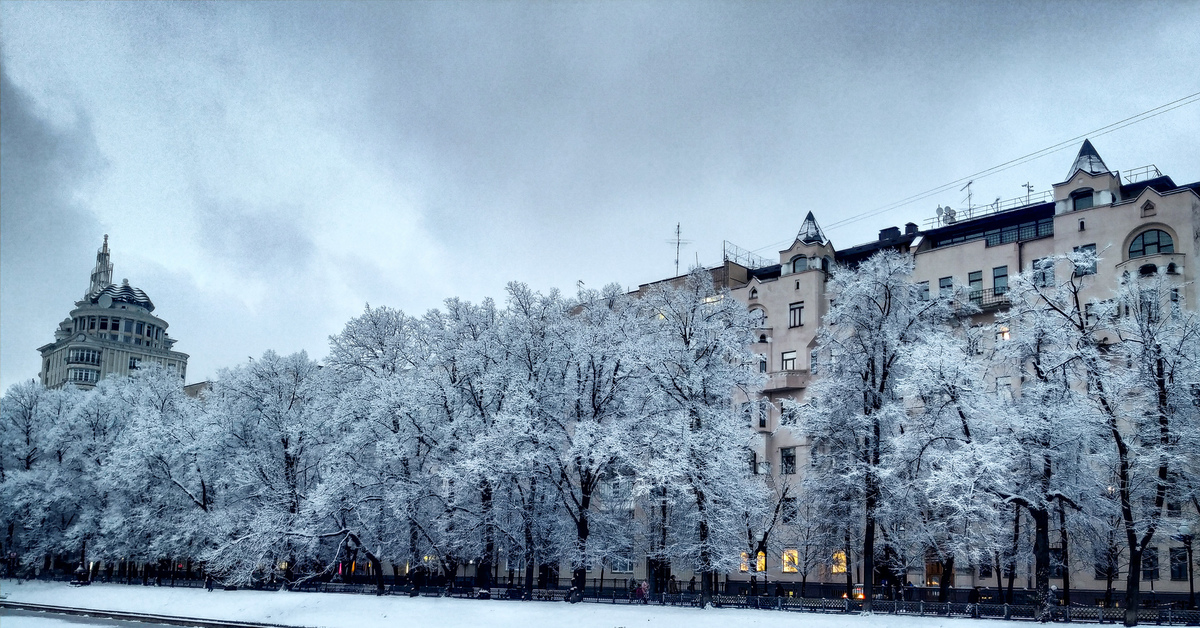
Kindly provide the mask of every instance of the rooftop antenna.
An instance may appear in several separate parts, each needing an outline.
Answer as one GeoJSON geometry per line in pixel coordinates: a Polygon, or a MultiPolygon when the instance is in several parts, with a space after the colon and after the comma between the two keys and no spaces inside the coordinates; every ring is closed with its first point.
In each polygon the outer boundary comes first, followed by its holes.
{"type": "Polygon", "coordinates": [[[666,242],[675,244],[676,251],[675,260],[675,276],[679,276],[680,251],[682,245],[691,244],[690,240],[681,239],[681,223],[677,223],[675,234],[676,237],[666,242]]]}
{"type": "Polygon", "coordinates": [[[960,188],[960,191],[967,190],[967,195],[966,199],[968,204],[968,216],[972,215],[971,214],[972,206],[972,194],[971,185],[973,184],[973,180],[969,180],[963,188],[960,188]]]}
{"type": "Polygon", "coordinates": [[[1028,181],[1027,183],[1022,186],[1026,189],[1027,193],[1026,198],[1026,204],[1030,203],[1031,198],[1031,194],[1034,188],[1028,181]]]}

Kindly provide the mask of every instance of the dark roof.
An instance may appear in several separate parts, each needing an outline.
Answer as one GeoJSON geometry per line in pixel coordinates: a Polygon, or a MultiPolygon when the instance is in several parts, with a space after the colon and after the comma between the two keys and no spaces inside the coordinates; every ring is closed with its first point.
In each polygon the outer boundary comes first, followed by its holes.
{"type": "Polygon", "coordinates": [[[1135,198],[1143,191],[1147,188],[1154,188],[1158,193],[1163,193],[1180,188],[1169,177],[1164,175],[1151,179],[1121,186],[1121,195],[1122,199],[1131,199],[1135,198]]]}
{"type": "Polygon", "coordinates": [[[884,249],[893,249],[900,250],[908,246],[921,234],[915,233],[899,234],[895,237],[886,238],[836,251],[836,259],[838,263],[850,266],[856,266],[870,257],[875,253],[884,249]]]}
{"type": "Polygon", "coordinates": [[[781,276],[782,267],[781,263],[755,269],[748,269],[748,276],[751,278],[757,278],[761,281],[764,280],[777,278],[781,276]]]}
{"type": "Polygon", "coordinates": [[[156,308],[149,297],[141,290],[126,284],[121,285],[111,284],[88,297],[89,302],[94,304],[98,302],[101,297],[106,295],[110,297],[113,302],[120,302],[132,304],[143,307],[152,312],[156,308]]]}

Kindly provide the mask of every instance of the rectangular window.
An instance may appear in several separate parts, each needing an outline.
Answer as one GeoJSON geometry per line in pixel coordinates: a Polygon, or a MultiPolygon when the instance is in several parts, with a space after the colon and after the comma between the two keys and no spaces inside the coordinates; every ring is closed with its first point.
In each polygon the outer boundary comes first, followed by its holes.
{"type": "Polygon", "coordinates": [[[1175,581],[1188,580],[1188,575],[1187,552],[1185,547],[1170,548],[1170,564],[1171,580],[1175,581]]]}
{"type": "Polygon", "coordinates": [[[781,353],[781,369],[785,371],[792,371],[796,370],[796,351],[786,351],[781,353]]]}
{"type": "Polygon", "coordinates": [[[984,581],[993,577],[993,568],[991,564],[987,563],[979,564],[978,570],[979,578],[984,581]]]}
{"type": "Polygon", "coordinates": [[[782,555],[782,571],[785,573],[798,573],[798,551],[795,549],[785,549],[782,555]]]}
{"type": "Polygon", "coordinates": [[[1049,577],[1054,578],[1062,578],[1064,570],[1063,561],[1063,553],[1061,548],[1052,548],[1050,550],[1050,570],[1049,577]]]}
{"type": "Polygon", "coordinates": [[[764,400],[758,400],[753,405],[755,414],[759,428],[767,428],[767,419],[768,415],[767,410],[767,402],[764,400]]]}
{"type": "Polygon", "coordinates": [[[1012,395],[1011,376],[998,376],[996,379],[997,394],[1001,399],[1008,400],[1012,400],[1012,395]]]}
{"type": "Polygon", "coordinates": [[[791,328],[798,327],[803,325],[803,316],[804,302],[798,302],[796,303],[792,303],[789,307],[789,327],[791,328]]]}
{"type": "Polygon", "coordinates": [[[798,518],[798,507],[797,498],[789,497],[782,500],[781,515],[783,523],[794,523],[798,518]]]}
{"type": "Polygon", "coordinates": [[[943,277],[939,279],[939,296],[948,296],[952,293],[953,287],[953,277],[943,277]]]}
{"type": "Polygon", "coordinates": [[[748,460],[750,467],[750,472],[753,476],[753,474],[758,474],[758,466],[757,455],[754,450],[749,450],[748,460]]]}
{"type": "Polygon", "coordinates": [[[1096,244],[1089,244],[1073,248],[1075,253],[1089,253],[1091,257],[1088,261],[1081,260],[1076,262],[1074,273],[1076,277],[1096,274],[1097,270],[1095,258],[1096,248],[1096,244]]]}
{"type": "Polygon", "coordinates": [[[108,317],[100,317],[99,324],[99,330],[108,330],[108,317]]]}
{"type": "Polygon", "coordinates": [[[88,317],[88,330],[95,330],[97,323],[97,317],[93,316],[88,317]]]}
{"type": "Polygon", "coordinates": [[[616,557],[609,559],[611,571],[613,573],[632,573],[634,569],[634,564],[633,560],[625,558],[616,557]]]}
{"type": "Polygon", "coordinates": [[[928,301],[930,297],[929,284],[928,280],[917,284],[917,293],[918,299],[924,301],[928,301]]]}
{"type": "Polygon", "coordinates": [[[1032,265],[1034,285],[1038,287],[1053,287],[1055,284],[1054,269],[1054,258],[1041,258],[1034,261],[1032,265]]]}
{"type": "Polygon", "coordinates": [[[136,333],[140,335],[144,334],[144,323],[140,322],[137,322],[136,327],[136,333]]]}
{"type": "Polygon", "coordinates": [[[1148,581],[1159,579],[1159,559],[1157,547],[1150,547],[1145,550],[1142,559],[1142,579],[1148,581]]]}
{"type": "Polygon", "coordinates": [[[129,357],[128,367],[130,370],[134,370],[138,369],[141,361],[139,358],[133,357],[129,357]]]}
{"type": "Polygon", "coordinates": [[[977,303],[981,300],[983,287],[982,280],[982,270],[978,271],[973,271],[968,274],[969,294],[971,300],[977,303]]]}
{"type": "Polygon", "coordinates": [[[1008,280],[1007,265],[993,268],[993,282],[994,294],[998,296],[1007,292],[1008,280]]]}
{"type": "Polygon", "coordinates": [[[792,475],[796,473],[796,458],[795,447],[786,447],[780,449],[780,457],[781,463],[780,470],[781,474],[788,475],[792,475]]]}
{"type": "Polygon", "coordinates": [[[831,574],[845,574],[847,570],[847,563],[845,551],[840,550],[835,552],[834,552],[831,558],[831,574]]]}
{"type": "Polygon", "coordinates": [[[748,552],[742,552],[741,554],[740,571],[743,573],[747,573],[749,570],[749,556],[748,552]]]}
{"type": "Polygon", "coordinates": [[[124,331],[127,333],[132,333],[133,329],[134,321],[129,319],[124,320],[124,331]]]}
{"type": "Polygon", "coordinates": [[[759,373],[767,373],[768,369],[768,364],[766,356],[761,356],[759,362],[759,373]]]}

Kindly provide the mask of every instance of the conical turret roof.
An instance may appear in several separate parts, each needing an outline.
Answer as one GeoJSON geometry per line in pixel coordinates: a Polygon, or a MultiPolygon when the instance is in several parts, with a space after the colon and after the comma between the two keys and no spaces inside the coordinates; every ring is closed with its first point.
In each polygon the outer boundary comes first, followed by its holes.
{"type": "Polygon", "coordinates": [[[799,231],[796,239],[801,242],[807,244],[824,244],[826,239],[822,231],[818,225],[812,212],[810,211],[803,222],[799,231]]]}
{"type": "Polygon", "coordinates": [[[1089,140],[1085,139],[1066,179],[1069,180],[1076,172],[1081,171],[1090,174],[1104,174],[1110,172],[1109,170],[1089,140]]]}

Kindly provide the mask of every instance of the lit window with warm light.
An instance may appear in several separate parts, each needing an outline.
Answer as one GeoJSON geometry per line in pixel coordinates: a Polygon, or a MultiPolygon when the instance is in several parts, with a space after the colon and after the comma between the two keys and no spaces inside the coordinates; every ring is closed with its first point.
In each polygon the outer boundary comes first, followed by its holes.
{"type": "Polygon", "coordinates": [[[798,551],[795,549],[785,549],[782,555],[782,571],[785,573],[798,573],[798,551]]]}
{"type": "Polygon", "coordinates": [[[845,551],[835,551],[832,557],[831,568],[831,574],[845,574],[847,570],[847,561],[845,551]]]}
{"type": "Polygon", "coordinates": [[[766,556],[764,552],[758,552],[757,556],[756,565],[756,571],[765,572],[767,568],[766,565],[766,556]]]}

